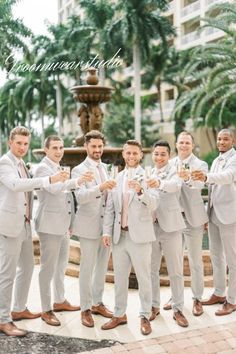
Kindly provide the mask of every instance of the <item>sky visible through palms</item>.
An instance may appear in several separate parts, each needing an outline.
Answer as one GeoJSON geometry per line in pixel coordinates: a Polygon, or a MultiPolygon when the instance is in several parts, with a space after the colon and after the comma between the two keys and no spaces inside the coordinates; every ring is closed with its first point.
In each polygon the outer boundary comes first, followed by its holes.
{"type": "MultiPolygon", "coordinates": [[[[31,29],[33,33],[37,35],[42,34],[47,34],[47,23],[56,24],[58,16],[57,13],[57,0],[20,0],[17,4],[13,9],[13,13],[15,18],[19,18],[23,20],[24,24],[31,29]]],[[[0,71],[0,87],[4,83],[6,79],[4,73],[0,71]]]]}

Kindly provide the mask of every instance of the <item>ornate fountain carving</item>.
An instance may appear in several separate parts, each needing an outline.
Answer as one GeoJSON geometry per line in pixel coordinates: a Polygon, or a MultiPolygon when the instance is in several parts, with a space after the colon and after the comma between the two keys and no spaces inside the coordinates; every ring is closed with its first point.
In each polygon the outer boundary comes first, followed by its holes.
{"type": "Polygon", "coordinates": [[[109,101],[111,98],[111,93],[114,89],[110,87],[98,85],[99,80],[96,74],[97,70],[92,67],[87,70],[88,72],[87,81],[86,79],[87,85],[73,86],[71,90],[76,101],[82,103],[78,112],[78,115],[80,119],[80,124],[83,135],[76,137],[75,141],[77,146],[82,146],[84,141],[83,136],[88,132],[93,129],[101,131],[102,127],[102,123],[103,115],[102,109],[100,108],[100,104],[109,101]]]}

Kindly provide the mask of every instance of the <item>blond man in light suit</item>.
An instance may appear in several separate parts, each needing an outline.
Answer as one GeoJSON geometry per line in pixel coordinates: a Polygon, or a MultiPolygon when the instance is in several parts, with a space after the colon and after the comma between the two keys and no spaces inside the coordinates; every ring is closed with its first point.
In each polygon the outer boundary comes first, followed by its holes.
{"type": "Polygon", "coordinates": [[[187,249],[191,278],[191,286],[193,302],[192,312],[194,316],[201,316],[203,313],[203,308],[201,302],[204,289],[204,276],[202,254],[202,243],[204,228],[208,220],[207,214],[201,194],[204,184],[200,181],[193,181],[190,175],[190,171],[199,169],[207,173],[208,169],[208,166],[206,162],[201,160],[193,154],[194,144],[193,136],[188,131],[183,131],[178,135],[176,145],[178,156],[169,161],[175,167],[178,172],[179,176],[183,181],[181,190],[180,201],[186,227],[183,231],[184,245],[187,249]]]}
{"type": "Polygon", "coordinates": [[[73,234],[79,237],[81,253],[80,270],[80,278],[79,276],[80,289],[81,321],[84,326],[90,327],[94,327],[94,320],[92,314],[100,315],[108,318],[112,317],[112,313],[103,303],[103,294],[110,250],[103,247],[102,238],[103,217],[107,198],[107,191],[111,189],[115,186],[115,182],[108,179],[107,169],[106,164],[102,163],[101,159],[104,147],[104,137],[99,131],[93,130],[85,135],[85,141],[84,145],[87,152],[87,157],[84,162],[77,166],[72,171],[72,178],[78,178],[86,172],[91,172],[95,178],[91,181],[82,185],[75,193],[78,204],[78,208],[74,220],[72,228],[73,234]]]}
{"type": "Polygon", "coordinates": [[[139,164],[143,156],[141,144],[134,140],[128,140],[124,145],[122,154],[125,161],[126,166],[125,170],[119,173],[116,181],[118,186],[109,193],[107,206],[105,212],[103,232],[104,245],[108,247],[112,243],[112,250],[115,280],[115,308],[113,318],[102,326],[102,330],[109,330],[123,324],[127,323],[126,311],[128,292],[128,279],[132,264],[133,265],[139,285],[139,295],[141,304],[140,315],[141,319],[140,328],[142,334],[147,335],[151,333],[151,325],[149,320],[151,312],[151,259],[152,243],[155,239],[155,235],[152,220],[152,212],[156,209],[157,203],[157,199],[148,191],[144,182],[144,170],[139,164]],[[133,179],[129,180],[129,169],[133,169],[135,175],[133,179]]]}
{"type": "Polygon", "coordinates": [[[213,162],[210,173],[205,174],[201,171],[196,171],[192,173],[192,178],[206,183],[209,187],[209,191],[208,212],[210,221],[209,226],[210,254],[213,267],[213,274],[214,292],[208,300],[203,301],[203,305],[210,305],[223,303],[223,307],[214,313],[219,316],[227,315],[236,310],[236,152],[233,146],[235,142],[233,132],[229,129],[223,129],[218,133],[217,140],[217,146],[220,154],[213,162]],[[226,286],[226,264],[228,267],[229,271],[228,288],[227,295],[225,298],[226,286]]]}
{"type": "Polygon", "coordinates": [[[49,177],[30,179],[23,160],[22,159],[26,154],[28,150],[30,141],[30,132],[27,128],[19,126],[15,128],[10,132],[9,143],[9,151],[0,160],[0,260],[0,331],[10,336],[25,336],[27,331],[21,330],[11,320],[32,319],[39,317],[40,313],[33,314],[27,309],[26,305],[34,264],[30,221],[32,213],[33,199],[31,191],[49,186],[50,183],[63,182],[68,177],[64,172],[57,173],[49,177]],[[15,290],[13,304],[13,310],[10,315],[13,285],[15,282],[15,290]]]}

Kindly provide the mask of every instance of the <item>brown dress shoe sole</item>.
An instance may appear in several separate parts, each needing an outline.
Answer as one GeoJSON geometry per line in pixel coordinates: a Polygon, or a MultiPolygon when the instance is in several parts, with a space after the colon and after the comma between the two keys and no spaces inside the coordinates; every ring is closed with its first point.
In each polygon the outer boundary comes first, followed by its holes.
{"type": "Polygon", "coordinates": [[[60,326],[61,325],[60,320],[57,324],[57,322],[52,322],[54,321],[47,320],[42,317],[41,318],[44,322],[45,320],[45,323],[49,324],[47,325],[56,326],[60,326]]]}

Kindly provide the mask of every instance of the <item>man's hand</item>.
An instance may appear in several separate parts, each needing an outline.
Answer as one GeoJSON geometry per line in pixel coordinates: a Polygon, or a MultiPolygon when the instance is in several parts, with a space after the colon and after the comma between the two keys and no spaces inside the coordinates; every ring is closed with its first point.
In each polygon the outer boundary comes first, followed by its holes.
{"type": "Polygon", "coordinates": [[[111,237],[107,236],[103,236],[102,238],[103,242],[103,245],[108,248],[109,246],[110,248],[111,242],[111,237]]]}
{"type": "Polygon", "coordinates": [[[92,182],[90,181],[94,180],[94,175],[91,171],[87,171],[78,178],[77,183],[80,185],[87,182],[92,182]]]}
{"type": "Polygon", "coordinates": [[[50,176],[50,183],[53,184],[59,182],[64,182],[70,178],[70,173],[66,171],[60,171],[60,172],[54,175],[50,176]]]}
{"type": "Polygon", "coordinates": [[[180,178],[185,181],[188,181],[190,178],[190,174],[189,170],[185,169],[182,169],[177,172],[177,173],[180,178]]]}
{"type": "Polygon", "coordinates": [[[114,180],[108,180],[106,181],[102,183],[101,183],[99,187],[101,192],[104,192],[105,190],[109,190],[113,189],[116,185],[116,181],[114,180]]]}
{"type": "Polygon", "coordinates": [[[152,178],[151,178],[147,180],[146,179],[147,187],[150,188],[159,188],[160,184],[160,180],[152,178]]]}
{"type": "Polygon", "coordinates": [[[196,170],[191,172],[191,177],[193,180],[205,182],[207,178],[207,175],[202,171],[200,170],[196,170]]]}
{"type": "Polygon", "coordinates": [[[128,188],[134,189],[136,193],[140,193],[140,192],[142,188],[142,187],[139,181],[135,180],[129,180],[128,183],[128,188]]]}

